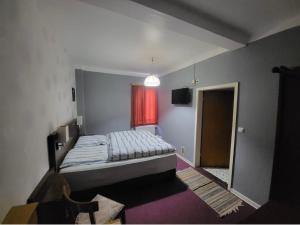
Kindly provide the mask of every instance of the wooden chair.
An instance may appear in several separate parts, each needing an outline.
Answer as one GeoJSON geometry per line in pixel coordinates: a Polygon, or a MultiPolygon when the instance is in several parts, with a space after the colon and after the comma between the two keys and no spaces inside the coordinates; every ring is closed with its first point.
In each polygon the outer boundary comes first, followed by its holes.
{"type": "Polygon", "coordinates": [[[95,224],[98,220],[98,223],[117,223],[118,220],[121,223],[125,223],[125,206],[122,204],[105,197],[97,194],[91,202],[78,202],[70,198],[71,190],[69,185],[63,175],[57,173],[54,170],[48,171],[42,183],[36,188],[27,201],[27,203],[31,203],[38,202],[37,210],[37,223],[48,224],[72,224],[76,222],[81,223],[90,223],[95,224]],[[107,211],[112,210],[112,212],[107,213],[107,211]]]}
{"type": "Polygon", "coordinates": [[[65,179],[62,175],[59,175],[62,182],[63,195],[63,199],[65,206],[66,214],[66,218],[69,223],[74,224],[77,216],[80,213],[89,213],[89,216],[91,224],[95,224],[95,217],[94,213],[99,210],[97,201],[91,202],[82,202],[74,201],[74,200],[70,198],[71,190],[69,185],[65,179]]]}

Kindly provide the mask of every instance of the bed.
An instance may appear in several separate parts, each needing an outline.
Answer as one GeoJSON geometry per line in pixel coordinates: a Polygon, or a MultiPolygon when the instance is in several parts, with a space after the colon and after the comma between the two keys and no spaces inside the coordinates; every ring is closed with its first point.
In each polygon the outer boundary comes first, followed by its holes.
{"type": "Polygon", "coordinates": [[[82,136],[78,137],[78,126],[74,123],[69,125],[69,132],[71,135],[70,141],[64,145],[63,149],[58,150],[57,148],[60,137],[64,134],[53,134],[48,137],[49,155],[50,165],[58,172],[64,175],[73,190],[78,191],[109,185],[133,179],[171,173],[175,175],[176,161],[175,148],[160,138],[147,131],[124,131],[112,132],[106,135],[100,135],[82,136]]]}

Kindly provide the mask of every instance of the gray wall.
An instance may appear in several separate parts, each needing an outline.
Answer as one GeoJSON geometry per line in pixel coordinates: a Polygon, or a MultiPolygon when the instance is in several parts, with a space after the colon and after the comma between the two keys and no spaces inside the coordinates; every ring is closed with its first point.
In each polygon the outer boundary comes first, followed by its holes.
{"type": "Polygon", "coordinates": [[[0,0],[0,72],[1,76],[0,87],[1,104],[0,111],[0,149],[1,153],[0,162],[1,167],[0,174],[0,222],[9,209],[14,205],[25,204],[28,197],[48,169],[47,135],[59,126],[76,116],[76,105],[71,98],[71,88],[75,86],[75,77],[70,65],[68,57],[58,41],[55,30],[51,24],[51,18],[44,14],[47,10],[41,1],[31,0],[0,0]]]}
{"type": "MultiPolygon", "coordinates": [[[[276,124],[276,120],[278,89],[279,83],[278,75],[271,73],[272,67],[280,65],[293,66],[299,66],[300,62],[300,47],[299,43],[300,31],[300,27],[292,29],[258,41],[253,43],[246,47],[232,52],[226,53],[196,64],[196,73],[200,83],[199,87],[222,84],[232,82],[240,82],[240,89],[238,113],[238,126],[245,127],[246,132],[242,134],[237,134],[234,168],[233,188],[261,205],[268,200],[271,177],[276,124]]],[[[186,68],[163,77],[161,81],[159,96],[160,130],[163,137],[178,148],[185,146],[185,156],[188,160],[193,161],[194,147],[195,105],[195,92],[192,105],[187,107],[178,107],[171,104],[171,90],[175,88],[180,88],[191,84],[193,77],[193,66],[186,68]]]]}
{"type": "Polygon", "coordinates": [[[131,83],[136,83],[143,82],[143,78],[137,77],[120,75],[106,74],[101,73],[76,70],[77,103],[78,115],[84,116],[84,122],[83,131],[87,134],[106,134],[112,131],[122,130],[126,130],[130,129],[131,113],[131,83]]]}

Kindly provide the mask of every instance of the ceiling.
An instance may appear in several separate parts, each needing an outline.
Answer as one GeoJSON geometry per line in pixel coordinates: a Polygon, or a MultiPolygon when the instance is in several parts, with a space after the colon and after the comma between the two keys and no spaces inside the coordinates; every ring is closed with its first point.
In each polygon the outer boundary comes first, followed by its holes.
{"type": "Polygon", "coordinates": [[[299,25],[300,19],[300,0],[221,0],[173,0],[172,4],[176,3],[205,16],[215,22],[220,24],[221,26],[234,28],[241,33],[247,35],[248,42],[262,38],[271,34],[290,27],[299,25]],[[225,1],[227,5],[223,5],[225,1]]]}
{"type": "Polygon", "coordinates": [[[49,14],[60,38],[70,56],[74,67],[92,71],[116,74],[144,76],[150,73],[155,73],[159,75],[164,75],[227,51],[233,50],[244,46],[249,42],[299,24],[300,18],[300,1],[296,0],[226,0],[226,7],[223,0],[132,0],[45,0],[39,3],[45,12],[49,14]],[[154,65],[151,64],[151,57],[154,57],[154,65]]]}

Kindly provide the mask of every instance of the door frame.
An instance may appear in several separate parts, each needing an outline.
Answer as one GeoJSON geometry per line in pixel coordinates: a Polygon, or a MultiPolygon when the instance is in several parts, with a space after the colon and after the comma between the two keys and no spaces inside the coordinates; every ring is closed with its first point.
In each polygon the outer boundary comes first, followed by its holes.
{"type": "Polygon", "coordinates": [[[202,123],[203,101],[203,92],[206,91],[218,90],[229,89],[233,89],[234,91],[233,113],[232,126],[232,130],[230,150],[229,173],[229,177],[227,190],[231,189],[232,185],[232,181],[234,162],[235,147],[236,143],[237,120],[238,105],[239,87],[239,82],[232,82],[234,83],[229,83],[212,86],[201,87],[196,89],[196,112],[195,116],[194,149],[194,166],[196,167],[200,166],[201,139],[202,127],[202,123]]]}

